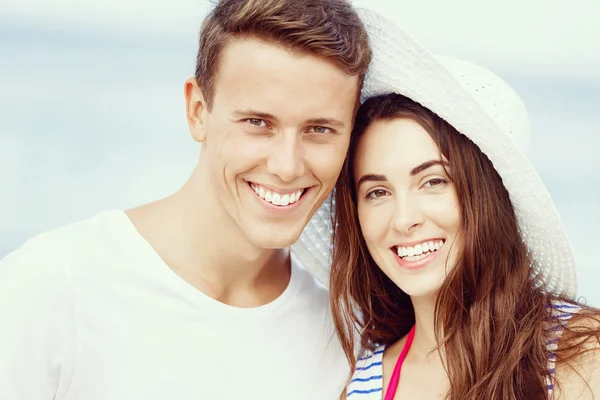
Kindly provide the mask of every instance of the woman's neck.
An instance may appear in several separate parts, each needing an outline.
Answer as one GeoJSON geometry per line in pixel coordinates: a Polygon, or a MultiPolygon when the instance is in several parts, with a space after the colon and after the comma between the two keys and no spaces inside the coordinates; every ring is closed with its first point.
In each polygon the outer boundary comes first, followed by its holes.
{"type": "Polygon", "coordinates": [[[436,339],[435,330],[435,309],[436,297],[412,297],[411,299],[415,314],[415,324],[416,326],[414,339],[411,348],[412,357],[416,360],[429,361],[440,360],[440,354],[437,350],[438,343],[436,339]]]}

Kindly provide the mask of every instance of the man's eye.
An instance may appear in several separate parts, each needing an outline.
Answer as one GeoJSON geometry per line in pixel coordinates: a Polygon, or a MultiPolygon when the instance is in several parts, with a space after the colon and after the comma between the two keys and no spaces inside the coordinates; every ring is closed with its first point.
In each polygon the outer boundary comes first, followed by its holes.
{"type": "Polygon", "coordinates": [[[250,118],[246,120],[246,121],[251,124],[258,127],[266,127],[267,125],[265,121],[261,119],[251,118],[250,118]]]}
{"type": "Polygon", "coordinates": [[[318,134],[325,134],[333,132],[332,129],[326,127],[320,126],[313,126],[315,127],[311,127],[310,130],[311,131],[318,134]]]}

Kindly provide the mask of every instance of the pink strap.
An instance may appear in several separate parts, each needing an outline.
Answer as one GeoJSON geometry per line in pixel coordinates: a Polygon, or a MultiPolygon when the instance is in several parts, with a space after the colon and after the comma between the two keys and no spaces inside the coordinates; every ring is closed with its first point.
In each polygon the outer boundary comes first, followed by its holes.
{"type": "Polygon", "coordinates": [[[393,400],[398,386],[400,375],[401,369],[404,361],[413,341],[415,332],[415,326],[413,326],[408,334],[406,341],[402,350],[398,358],[393,371],[384,400],[393,400]]]}

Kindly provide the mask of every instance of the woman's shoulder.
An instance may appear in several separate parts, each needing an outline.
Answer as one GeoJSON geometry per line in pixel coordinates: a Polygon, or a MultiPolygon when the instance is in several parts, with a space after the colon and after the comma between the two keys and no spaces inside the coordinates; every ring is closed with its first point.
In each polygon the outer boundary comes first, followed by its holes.
{"type": "Polygon", "coordinates": [[[363,351],[361,357],[357,360],[355,369],[350,383],[347,388],[347,397],[354,399],[364,400],[371,399],[381,399],[382,391],[382,358],[385,350],[385,346],[379,346],[372,350],[363,351]]]}
{"type": "Polygon", "coordinates": [[[557,344],[557,355],[555,371],[554,399],[583,399],[600,398],[600,310],[564,301],[553,302],[553,315],[560,324],[560,338],[557,344]]]}

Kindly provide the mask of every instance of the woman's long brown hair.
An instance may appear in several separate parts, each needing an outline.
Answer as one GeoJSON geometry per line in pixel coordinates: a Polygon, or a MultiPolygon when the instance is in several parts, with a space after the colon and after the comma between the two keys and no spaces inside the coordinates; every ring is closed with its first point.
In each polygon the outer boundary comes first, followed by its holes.
{"type": "MultiPolygon", "coordinates": [[[[531,275],[532,260],[521,237],[510,197],[492,163],[474,143],[428,109],[401,95],[389,94],[368,99],[359,109],[347,159],[335,189],[333,252],[330,286],[334,321],[345,353],[352,367],[356,365],[355,351],[358,345],[363,350],[373,350],[379,345],[390,345],[404,336],[416,322],[410,297],[400,290],[378,267],[370,255],[362,235],[358,219],[353,174],[355,153],[361,136],[372,122],[408,117],[419,123],[431,136],[451,166],[449,173],[457,192],[461,213],[461,236],[464,244],[456,266],[451,270],[439,292],[435,310],[435,330],[439,345],[438,352],[443,349],[450,386],[446,399],[465,399],[531,400],[548,398],[547,383],[549,354],[547,346],[554,333],[553,327],[560,323],[553,308],[557,301],[574,302],[569,299],[547,294],[541,282],[531,275]]],[[[591,340],[599,341],[600,333],[587,323],[588,329],[565,329],[556,362],[569,364],[591,340]]],[[[584,310],[573,317],[598,316],[597,310],[582,306],[584,310]]]]}

